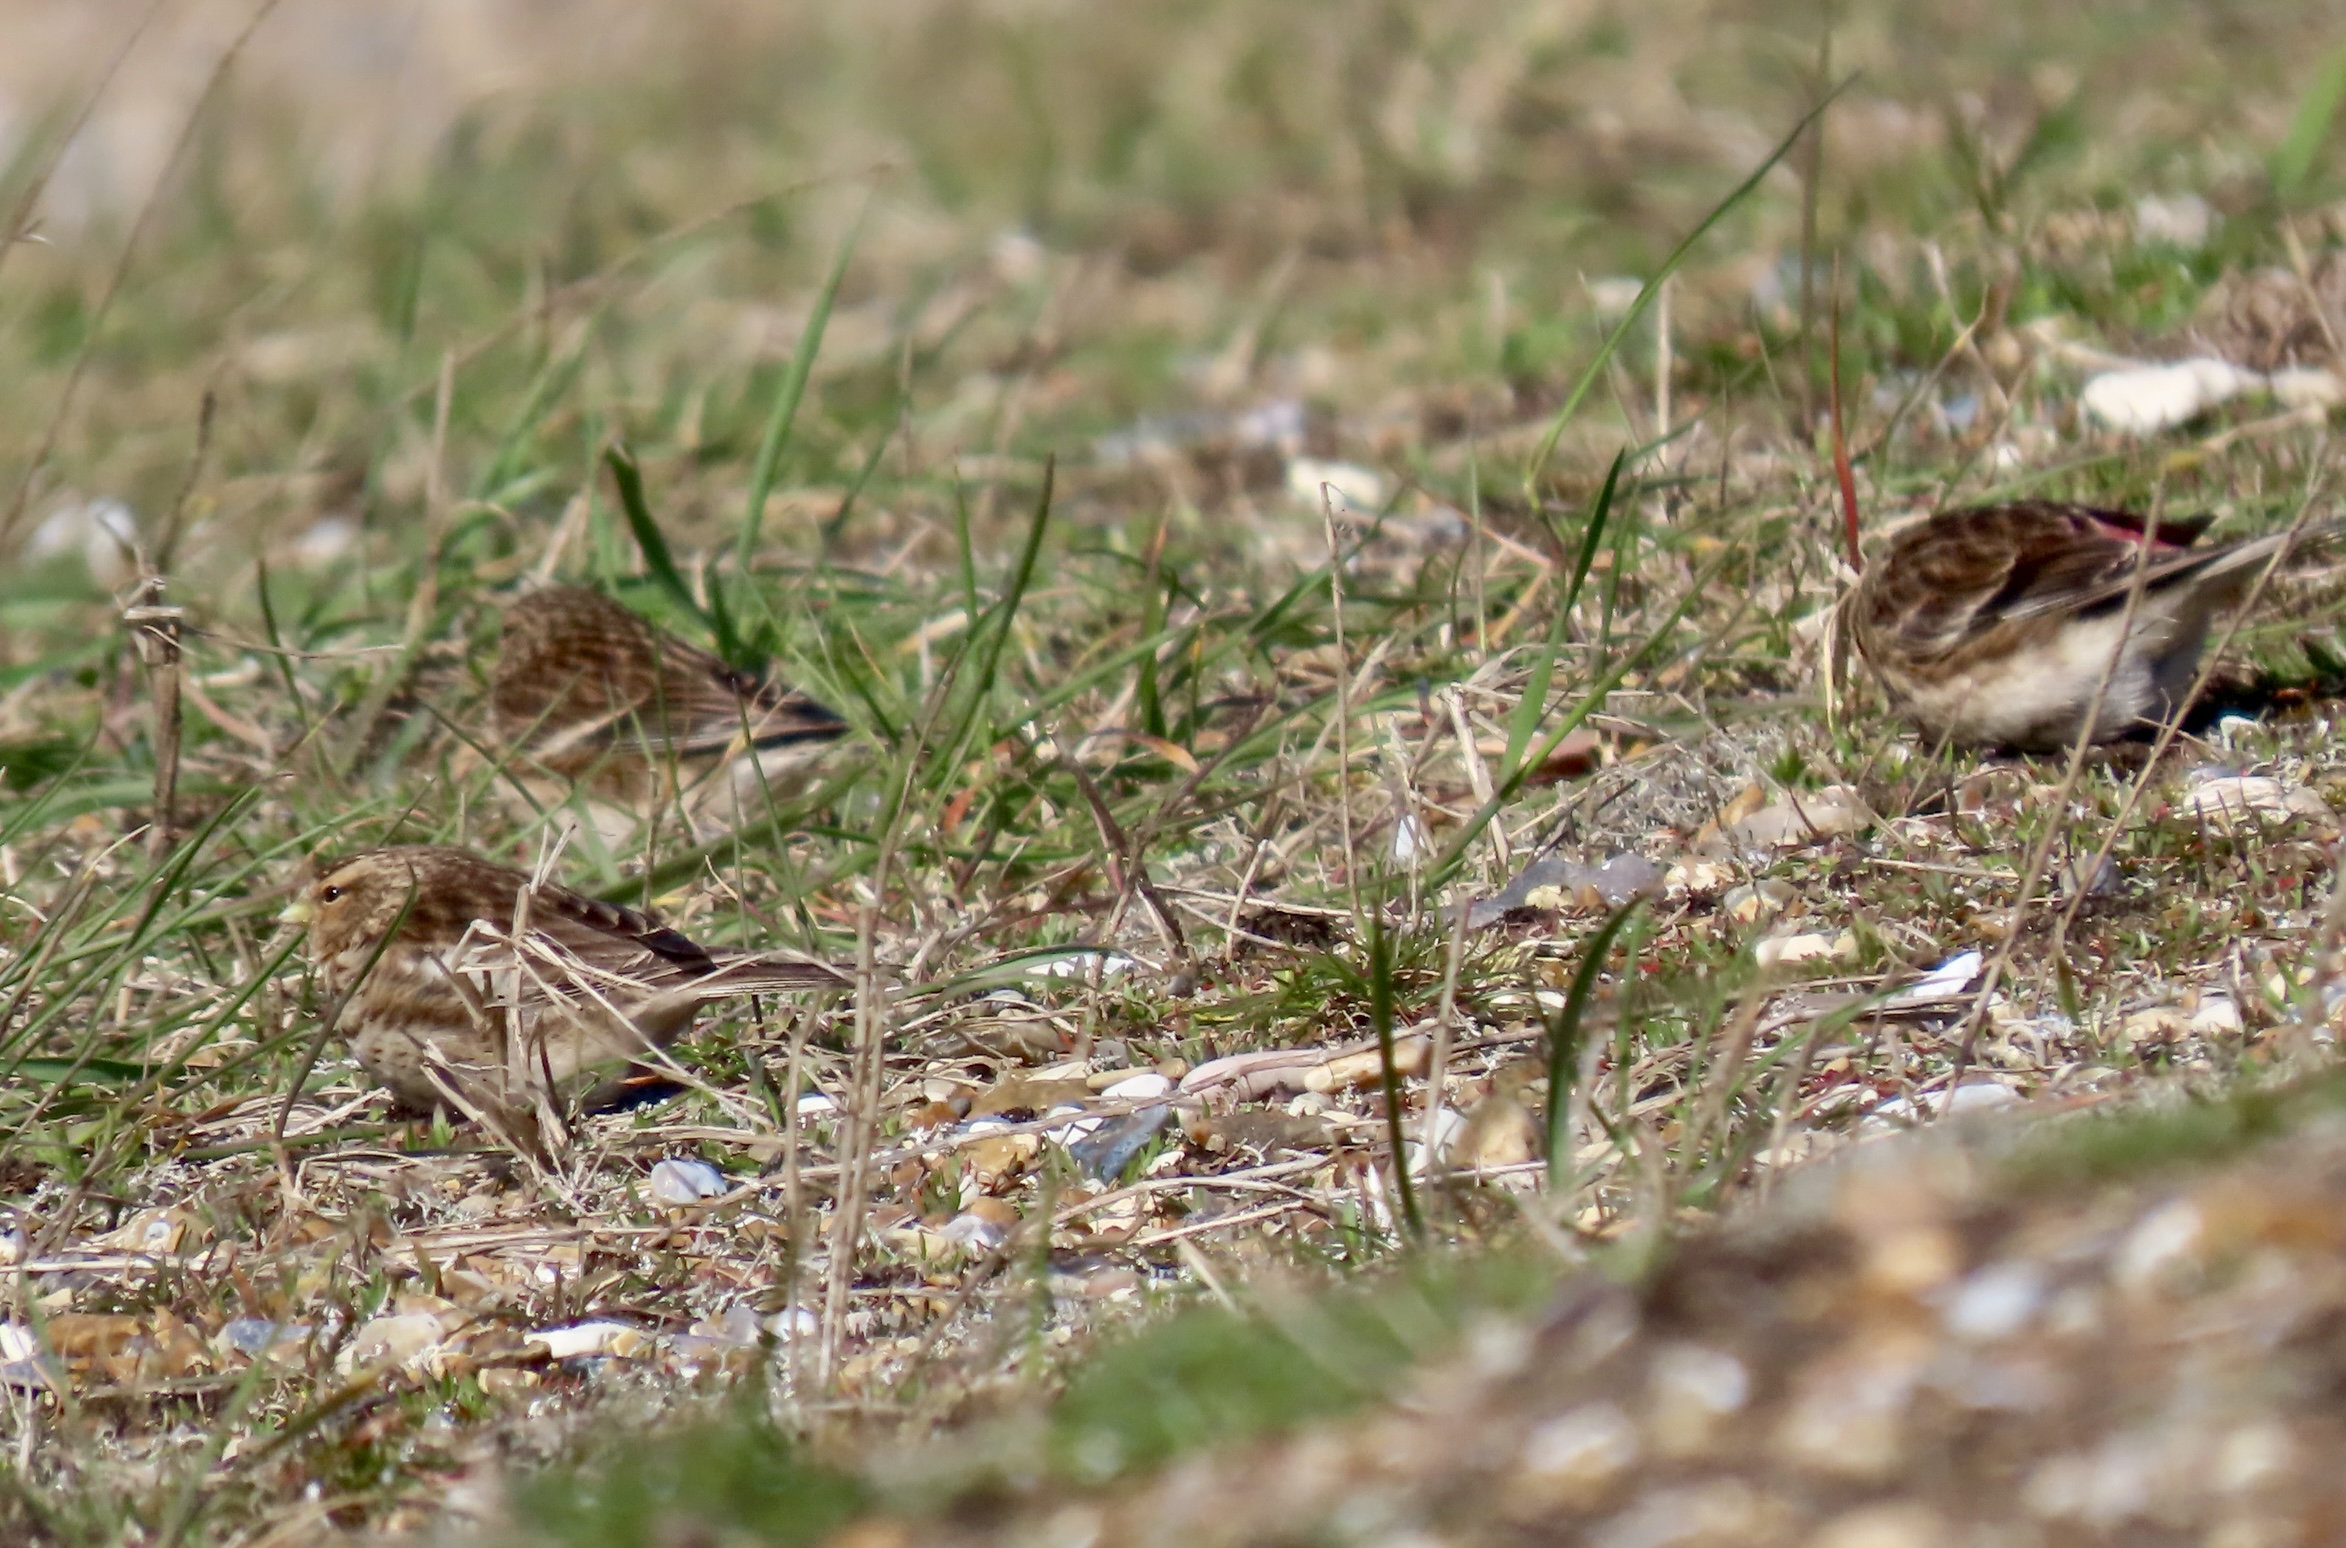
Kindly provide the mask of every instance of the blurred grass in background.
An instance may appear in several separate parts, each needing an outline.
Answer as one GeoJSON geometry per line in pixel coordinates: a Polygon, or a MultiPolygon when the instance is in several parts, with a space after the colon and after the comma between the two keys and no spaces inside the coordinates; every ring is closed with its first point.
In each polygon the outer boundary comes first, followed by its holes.
{"type": "MultiPolygon", "coordinates": [[[[2016,310],[2056,301],[2121,328],[2188,309],[2187,287],[2142,305],[2133,273],[2050,282],[1998,272],[1962,233],[2025,236],[2051,208],[2197,190],[2238,214],[2266,197],[2263,166],[2334,38],[2332,7],[1873,5],[1835,17],[1827,59],[1815,5],[1491,4],[730,6],[281,6],[211,92],[177,160],[161,167],[241,8],[167,6],[84,137],[112,151],[69,155],[47,198],[80,216],[9,252],[0,333],[10,499],[18,539],[69,494],[119,500],[152,526],[181,483],[200,391],[220,391],[219,487],[190,576],[249,618],[238,571],[329,513],[355,518],[392,551],[418,503],[439,355],[461,354],[450,436],[467,492],[523,517],[553,511],[588,478],[597,439],[624,432],[661,468],[653,482],[686,532],[710,536],[825,268],[869,201],[788,474],[796,485],[844,485],[902,417],[918,457],[1073,450],[1138,413],[1295,381],[1315,400],[1360,412],[1437,383],[1537,395],[1577,368],[1593,338],[1583,278],[1646,269],[1818,94],[1818,71],[1863,73],[1828,125],[1816,239],[1888,294],[1854,316],[1851,343],[1879,367],[1928,365],[1945,333],[1911,251],[1863,264],[1866,244],[1927,236],[1948,248],[1960,311],[2000,284],[2016,310]],[[103,318],[114,259],[159,172],[155,209],[103,318]],[[1002,399],[1024,349],[1049,362],[1008,413],[1002,399]],[[60,415],[60,386],[86,355],[86,374],[60,415]]],[[[1798,299],[1799,179],[1786,167],[1706,245],[1680,324],[1715,340],[1798,299]]],[[[12,50],[6,209],[40,178],[95,69],[144,7],[87,5],[63,59],[12,50]]],[[[1750,360],[1703,359],[1708,377],[1750,385],[1750,360]]],[[[37,4],[15,8],[10,35],[38,38],[37,4]]]]}

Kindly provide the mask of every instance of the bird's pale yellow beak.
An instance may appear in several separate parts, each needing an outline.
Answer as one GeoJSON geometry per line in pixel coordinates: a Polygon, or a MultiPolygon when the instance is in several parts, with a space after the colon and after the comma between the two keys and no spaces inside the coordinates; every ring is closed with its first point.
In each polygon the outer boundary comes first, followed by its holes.
{"type": "Polygon", "coordinates": [[[309,898],[304,895],[296,897],[278,916],[279,922],[305,927],[314,921],[315,911],[309,898]]]}

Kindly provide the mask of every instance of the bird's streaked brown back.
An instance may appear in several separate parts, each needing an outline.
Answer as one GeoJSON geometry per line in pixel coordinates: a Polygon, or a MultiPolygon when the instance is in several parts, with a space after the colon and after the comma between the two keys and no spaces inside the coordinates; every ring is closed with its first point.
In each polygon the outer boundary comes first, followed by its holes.
{"type": "Polygon", "coordinates": [[[761,749],[834,740],[846,725],[831,709],[783,684],[757,681],[670,634],[600,593],[581,587],[555,587],[522,597],[506,612],[490,694],[490,727],[499,740],[559,773],[577,774],[614,753],[658,761],[718,754],[737,747],[761,749]]]}
{"type": "Polygon", "coordinates": [[[2144,517],[2131,513],[2043,500],[1942,512],[1901,531],[1868,568],[1858,591],[1857,629],[1870,655],[1885,647],[1912,661],[1950,655],[1997,629],[2053,612],[2122,605],[2140,566],[2147,590],[2182,581],[2221,563],[2248,545],[2192,546],[2214,518],[2206,516],[2161,521],[2150,535],[2150,555],[2141,554],[2144,517]]]}

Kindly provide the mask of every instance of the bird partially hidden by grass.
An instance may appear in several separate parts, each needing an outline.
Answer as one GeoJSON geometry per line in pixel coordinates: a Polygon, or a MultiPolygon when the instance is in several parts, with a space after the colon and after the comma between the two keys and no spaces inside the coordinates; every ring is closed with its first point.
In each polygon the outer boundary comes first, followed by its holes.
{"type": "Polygon", "coordinates": [[[505,760],[504,771],[541,806],[557,805],[575,788],[600,807],[596,825],[610,839],[663,802],[681,799],[698,829],[723,825],[729,806],[755,811],[763,784],[789,776],[848,729],[836,712],[787,684],[750,677],[592,589],[562,585],[519,598],[505,614],[487,702],[487,730],[505,760]]]}
{"type": "MultiPolygon", "coordinates": [[[[2184,709],[2212,623],[2292,541],[2289,532],[2198,547],[2212,515],[2151,521],[2137,514],[2055,502],[2023,502],[1942,512],[1900,530],[1867,566],[1854,597],[1853,629],[1858,646],[1900,707],[1929,736],[1953,743],[2045,751],[2071,745],[2082,732],[2101,742],[2166,722],[2184,709]]],[[[2295,536],[2300,545],[2327,531],[2310,529],[2295,536]]]]}
{"type": "MultiPolygon", "coordinates": [[[[361,1068],[412,1110],[534,1111],[542,1100],[576,1098],[595,1075],[612,1073],[683,1035],[704,1002],[740,995],[843,985],[847,975],[824,964],[781,954],[732,952],[702,946],[646,912],[590,898],[460,848],[412,844],[363,851],[324,864],[284,917],[307,928],[307,958],[341,1009],[340,1028],[361,1068]]],[[[608,1085],[582,1098],[588,1107],[617,1091],[608,1085]]]]}

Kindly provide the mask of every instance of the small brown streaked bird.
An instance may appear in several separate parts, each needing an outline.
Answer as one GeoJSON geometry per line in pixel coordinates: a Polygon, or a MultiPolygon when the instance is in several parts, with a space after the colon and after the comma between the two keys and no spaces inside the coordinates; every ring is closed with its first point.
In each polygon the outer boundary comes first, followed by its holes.
{"type": "Polygon", "coordinates": [[[443,1081],[474,1103],[528,1106],[532,1094],[565,1095],[584,1085],[579,1077],[644,1055],[682,1036],[704,1002],[738,995],[844,984],[845,975],[816,961],[703,947],[644,911],[593,899],[459,848],[410,844],[362,851],[325,864],[283,917],[307,928],[307,955],[329,993],[345,1001],[340,1027],[361,1068],[411,1108],[427,1111],[449,1099],[443,1081]]]}
{"type": "Polygon", "coordinates": [[[1898,531],[1868,565],[1853,597],[1856,644],[1903,711],[1928,735],[1955,743],[2046,751],[2072,745],[2091,720],[2091,740],[2103,742],[2167,720],[2184,709],[2213,620],[2241,596],[2290,539],[2287,533],[2198,547],[2211,515],[2149,522],[2141,515],[2056,502],[2022,502],[1941,512],[1898,531]],[[2142,594],[2127,618],[2139,567],[2142,594]]]}
{"type": "Polygon", "coordinates": [[[488,729],[521,776],[548,775],[637,810],[679,791],[696,791],[704,802],[718,784],[754,800],[758,777],[781,775],[845,733],[846,723],[831,709],[789,686],[741,673],[590,588],[563,586],[536,591],[517,600],[505,614],[488,700],[488,729]],[[741,765],[731,783],[706,778],[723,765],[741,765]]]}

